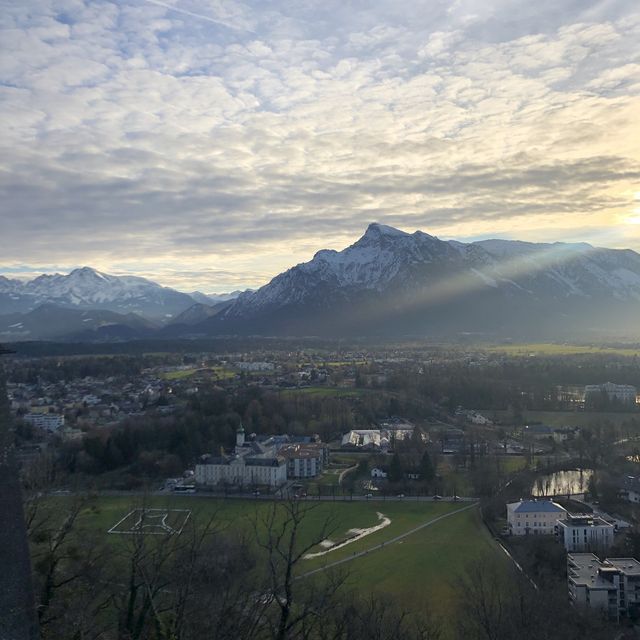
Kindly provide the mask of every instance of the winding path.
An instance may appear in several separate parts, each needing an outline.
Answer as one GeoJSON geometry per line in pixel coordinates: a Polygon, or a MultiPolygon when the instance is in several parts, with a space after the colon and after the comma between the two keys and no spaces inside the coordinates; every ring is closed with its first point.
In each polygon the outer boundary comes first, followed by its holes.
{"type": "Polygon", "coordinates": [[[348,562],[367,555],[371,552],[382,549],[409,536],[418,531],[435,524],[449,517],[478,506],[478,503],[472,503],[454,511],[444,514],[384,542],[352,555],[325,565],[316,569],[306,572],[296,576],[295,580],[299,580],[348,562]]]}

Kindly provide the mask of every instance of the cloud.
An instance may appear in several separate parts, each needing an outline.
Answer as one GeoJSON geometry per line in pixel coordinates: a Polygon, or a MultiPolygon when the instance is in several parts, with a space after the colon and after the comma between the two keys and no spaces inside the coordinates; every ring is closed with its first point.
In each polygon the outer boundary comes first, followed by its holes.
{"type": "Polygon", "coordinates": [[[215,290],[257,285],[321,248],[346,246],[373,220],[448,236],[518,235],[524,239],[581,240],[600,235],[619,246],[640,247],[637,231],[621,223],[634,207],[633,194],[639,190],[640,14],[634,2],[544,2],[460,0],[454,3],[422,0],[406,8],[383,0],[358,6],[347,3],[264,3],[127,0],[97,3],[87,0],[36,0],[11,6],[1,15],[4,55],[0,55],[0,116],[6,125],[0,133],[0,247],[4,265],[92,265],[107,271],[127,270],[188,288],[215,290]]]}

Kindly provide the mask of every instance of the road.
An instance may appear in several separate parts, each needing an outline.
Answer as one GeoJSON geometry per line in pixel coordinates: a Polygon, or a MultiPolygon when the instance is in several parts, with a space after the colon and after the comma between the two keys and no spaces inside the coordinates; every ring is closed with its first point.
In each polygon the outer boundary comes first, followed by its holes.
{"type": "MultiPolygon", "coordinates": [[[[198,491],[194,493],[183,493],[164,490],[144,491],[120,491],[116,490],[84,491],[54,490],[46,494],[53,496],[76,495],[90,495],[114,497],[146,497],[155,496],[171,498],[215,498],[242,499],[258,501],[279,501],[287,498],[277,494],[262,494],[258,496],[251,494],[242,494],[206,491],[198,491]]],[[[307,502],[373,502],[377,503],[390,502],[447,502],[476,503],[478,499],[469,497],[442,497],[437,499],[432,496],[374,496],[369,498],[365,495],[357,495],[345,495],[309,496],[298,499],[307,502]]]]}
{"type": "Polygon", "coordinates": [[[354,553],[350,556],[325,565],[322,567],[309,571],[298,576],[294,579],[299,580],[359,558],[381,549],[386,548],[421,530],[433,525],[445,519],[477,506],[477,503],[472,503],[449,513],[439,516],[397,536],[391,539],[360,552],[354,553]]]}

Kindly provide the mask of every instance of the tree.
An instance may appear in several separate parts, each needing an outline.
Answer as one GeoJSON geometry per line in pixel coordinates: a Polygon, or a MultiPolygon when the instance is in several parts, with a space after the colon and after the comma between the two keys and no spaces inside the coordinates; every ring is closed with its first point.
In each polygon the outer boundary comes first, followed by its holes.
{"type": "Polygon", "coordinates": [[[333,516],[327,517],[311,536],[302,537],[302,525],[305,519],[321,505],[294,500],[280,502],[271,502],[268,508],[254,518],[254,529],[258,545],[266,552],[268,593],[262,598],[272,606],[266,618],[268,635],[274,640],[290,640],[310,637],[321,624],[322,617],[331,607],[344,578],[340,574],[327,573],[320,581],[303,578],[297,580],[294,571],[307,553],[332,534],[335,529],[333,516]]]}
{"type": "Polygon", "coordinates": [[[403,481],[403,469],[401,461],[397,453],[394,454],[389,465],[388,477],[390,482],[394,483],[403,481]]]}
{"type": "Polygon", "coordinates": [[[422,456],[419,468],[419,472],[423,481],[427,484],[431,484],[435,478],[436,473],[429,453],[426,449],[422,456]]]}

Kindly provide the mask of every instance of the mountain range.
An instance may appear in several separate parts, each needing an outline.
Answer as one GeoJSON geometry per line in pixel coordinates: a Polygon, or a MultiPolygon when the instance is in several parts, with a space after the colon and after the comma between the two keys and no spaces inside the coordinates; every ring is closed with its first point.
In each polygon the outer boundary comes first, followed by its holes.
{"type": "MultiPolygon", "coordinates": [[[[0,313],[14,312],[5,319],[15,325],[22,321],[14,313],[34,314],[43,303],[71,310],[98,310],[116,313],[118,317],[87,320],[90,332],[99,329],[102,338],[124,339],[140,335],[170,337],[250,334],[254,335],[381,336],[446,336],[477,333],[487,338],[560,339],[612,336],[637,336],[640,307],[640,255],[634,251],[597,248],[585,243],[533,243],[503,240],[488,240],[469,243],[442,240],[423,232],[406,233],[389,226],[372,223],[361,238],[342,251],[320,250],[311,260],[288,269],[256,291],[235,292],[218,299],[197,293],[185,294],[141,278],[110,276],[85,267],[66,275],[41,276],[26,284],[0,277],[0,313]],[[116,325],[129,330],[107,331],[103,327],[116,325]],[[132,322],[131,313],[146,320],[132,322]]],[[[11,331],[0,316],[0,339],[11,339],[11,331]]],[[[34,326],[30,339],[42,337],[34,326]]],[[[87,331],[69,333],[87,337],[87,331]]]]}

